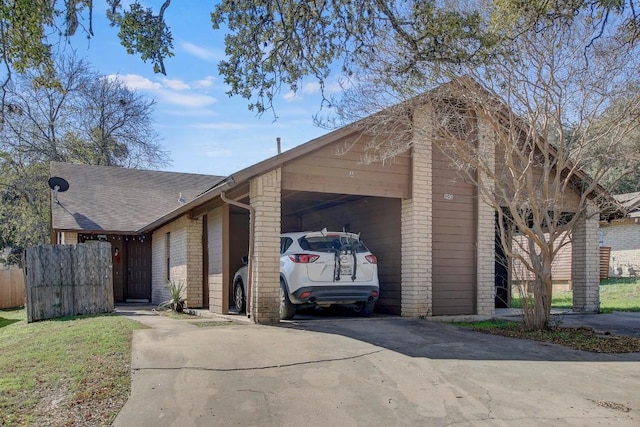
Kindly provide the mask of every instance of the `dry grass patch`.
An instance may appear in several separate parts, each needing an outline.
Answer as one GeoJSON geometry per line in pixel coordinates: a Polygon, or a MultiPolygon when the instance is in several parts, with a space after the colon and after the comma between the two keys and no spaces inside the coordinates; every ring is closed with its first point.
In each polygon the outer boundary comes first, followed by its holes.
{"type": "Polygon", "coordinates": [[[494,319],[480,322],[458,323],[457,325],[472,329],[479,332],[516,338],[530,339],[537,341],[557,344],[579,350],[600,353],[619,353],[640,352],[640,338],[628,337],[597,333],[592,328],[582,327],[577,328],[559,327],[553,327],[547,330],[537,331],[525,331],[519,322],[494,319]]]}

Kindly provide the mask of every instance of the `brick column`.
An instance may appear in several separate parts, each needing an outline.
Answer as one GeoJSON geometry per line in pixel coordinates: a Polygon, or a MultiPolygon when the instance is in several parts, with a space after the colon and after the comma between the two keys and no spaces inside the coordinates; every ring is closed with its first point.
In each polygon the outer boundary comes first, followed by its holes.
{"type": "Polygon", "coordinates": [[[202,284],[203,278],[202,274],[203,268],[202,228],[202,227],[202,218],[191,220],[186,220],[186,277],[185,279],[187,307],[202,307],[202,303],[203,297],[202,293],[203,289],[202,284]]]}
{"type": "MultiPolygon", "coordinates": [[[[478,194],[477,219],[477,274],[476,314],[493,316],[495,313],[495,211],[493,206],[486,201],[486,197],[493,195],[495,186],[493,179],[482,172],[478,172],[479,186],[476,190],[478,194]]],[[[486,168],[491,171],[495,170],[495,139],[490,128],[485,121],[478,119],[478,150],[486,168]]]]}
{"type": "Polygon", "coordinates": [[[431,119],[431,109],[426,107],[414,112],[415,131],[413,136],[412,159],[412,198],[402,200],[401,211],[401,315],[407,317],[432,316],[432,142],[435,138],[433,125],[431,119]]]}
{"type": "Polygon", "coordinates": [[[599,218],[596,212],[596,208],[590,205],[587,209],[587,216],[573,229],[572,252],[572,275],[573,297],[573,308],[575,311],[596,313],[600,310],[599,289],[599,253],[598,240],[599,218]]]}
{"type": "Polygon", "coordinates": [[[253,282],[251,294],[251,318],[256,323],[274,323],[279,321],[279,305],[280,273],[279,266],[281,219],[281,170],[277,169],[250,180],[250,204],[255,210],[255,217],[250,220],[255,221],[254,236],[254,255],[252,260],[253,282]]]}

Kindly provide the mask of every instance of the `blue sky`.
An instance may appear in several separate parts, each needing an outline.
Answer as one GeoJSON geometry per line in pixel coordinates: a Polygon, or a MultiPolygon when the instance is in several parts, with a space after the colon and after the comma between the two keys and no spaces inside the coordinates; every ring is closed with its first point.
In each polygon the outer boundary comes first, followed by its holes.
{"type": "MultiPolygon", "coordinates": [[[[276,154],[276,137],[281,137],[284,151],[328,132],[313,125],[312,116],[320,110],[320,97],[318,85],[314,81],[303,85],[298,94],[281,93],[276,100],[277,121],[271,112],[258,116],[247,108],[248,101],[239,97],[230,98],[225,93],[228,89],[217,70],[217,64],[224,56],[224,31],[211,28],[210,15],[214,2],[199,0],[183,0],[172,3],[164,15],[174,37],[174,56],[165,62],[167,75],[154,74],[150,63],[144,63],[138,56],[128,55],[119,42],[116,29],[109,27],[105,15],[106,1],[94,1],[94,37],[87,42],[79,32],[70,42],[80,57],[84,57],[103,75],[117,75],[138,92],[156,100],[155,115],[155,128],[162,138],[160,142],[169,153],[173,163],[162,170],[221,175],[228,175],[276,154]]],[[[145,4],[158,10],[159,0],[147,0],[145,4]]]]}

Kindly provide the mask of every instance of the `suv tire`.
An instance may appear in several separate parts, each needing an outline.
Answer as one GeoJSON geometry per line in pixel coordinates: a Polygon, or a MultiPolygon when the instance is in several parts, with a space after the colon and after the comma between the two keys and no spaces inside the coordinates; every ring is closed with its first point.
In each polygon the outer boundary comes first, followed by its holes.
{"type": "Polygon", "coordinates": [[[238,313],[244,312],[246,308],[246,301],[245,297],[243,284],[242,280],[237,280],[234,287],[234,300],[236,308],[238,313]]]}
{"type": "Polygon", "coordinates": [[[280,320],[287,320],[291,319],[295,315],[296,309],[295,305],[291,302],[288,296],[288,292],[285,284],[282,278],[280,281],[280,305],[279,310],[280,320]]]}
{"type": "Polygon", "coordinates": [[[361,302],[357,304],[353,311],[363,317],[370,317],[373,313],[375,305],[375,301],[371,300],[369,301],[361,302]]]}

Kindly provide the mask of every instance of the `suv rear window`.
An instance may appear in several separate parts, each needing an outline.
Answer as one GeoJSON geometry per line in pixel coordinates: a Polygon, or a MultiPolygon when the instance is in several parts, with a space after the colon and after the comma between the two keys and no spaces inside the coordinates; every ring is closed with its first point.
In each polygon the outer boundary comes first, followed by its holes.
{"type": "Polygon", "coordinates": [[[294,241],[290,238],[288,237],[281,237],[280,250],[280,254],[284,254],[293,242],[294,241]]]}
{"type": "Polygon", "coordinates": [[[304,250],[319,252],[331,252],[347,250],[351,250],[357,252],[357,253],[368,252],[368,250],[362,241],[346,236],[326,235],[328,236],[304,236],[298,239],[301,248],[304,250]]]}

